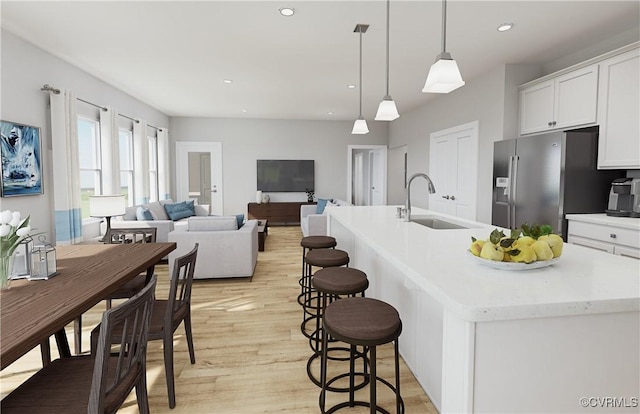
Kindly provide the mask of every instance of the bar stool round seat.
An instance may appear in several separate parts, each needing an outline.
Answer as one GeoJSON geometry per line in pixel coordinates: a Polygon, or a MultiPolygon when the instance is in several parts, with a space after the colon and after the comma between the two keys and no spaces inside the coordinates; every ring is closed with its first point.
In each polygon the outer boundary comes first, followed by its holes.
{"type": "Polygon", "coordinates": [[[366,274],[362,271],[354,268],[340,267],[328,267],[320,270],[315,273],[312,278],[312,286],[317,290],[327,294],[336,295],[349,295],[359,293],[364,291],[368,288],[369,284],[366,274]]]}
{"type": "Polygon", "coordinates": [[[315,249],[308,252],[305,257],[305,261],[309,266],[324,267],[335,267],[348,265],[350,259],[348,253],[345,251],[337,249],[315,249]]]}
{"type": "Polygon", "coordinates": [[[314,302],[317,300],[317,294],[311,285],[312,267],[322,267],[320,268],[347,266],[350,260],[347,252],[339,249],[315,249],[308,251],[304,259],[306,267],[301,286],[301,294],[297,298],[303,309],[303,320],[301,324],[301,333],[309,339],[310,334],[307,328],[307,323],[315,318],[315,310],[316,306],[314,302]]]}
{"type": "MultiPolygon", "coordinates": [[[[404,403],[400,394],[398,339],[402,329],[402,324],[397,310],[387,303],[376,299],[360,297],[354,297],[334,301],[325,308],[323,319],[323,345],[321,365],[321,382],[320,407],[321,413],[332,413],[344,407],[362,406],[370,407],[371,413],[380,412],[387,413],[388,411],[377,405],[377,394],[376,383],[381,382],[396,394],[396,413],[404,413],[404,403]],[[356,346],[367,346],[369,351],[370,380],[369,385],[370,394],[369,401],[355,401],[353,389],[348,401],[337,404],[325,411],[325,406],[327,387],[327,341],[329,336],[351,345],[351,351],[353,355],[356,346]],[[395,373],[395,386],[383,378],[377,377],[376,364],[376,347],[394,341],[395,373]]],[[[355,383],[351,377],[350,384],[355,383]]]]}
{"type": "MultiPolygon", "coordinates": [[[[315,385],[320,386],[320,381],[312,372],[312,363],[321,356],[321,350],[322,315],[327,304],[342,297],[352,297],[358,295],[364,296],[365,292],[369,285],[366,273],[355,268],[339,267],[327,267],[316,272],[311,279],[311,284],[318,294],[316,302],[315,329],[309,336],[310,347],[313,352],[307,363],[307,372],[310,379],[315,385]]],[[[345,351],[349,353],[350,347],[333,347],[328,348],[332,355],[327,358],[340,361],[349,361],[351,357],[342,357],[332,356],[337,352],[345,351]]],[[[338,376],[329,381],[328,390],[338,392],[348,392],[350,388],[340,388],[331,386],[332,383],[350,374],[346,373],[338,376]]],[[[363,352],[357,355],[363,359],[363,374],[357,374],[361,376],[366,375],[366,357],[363,352]]],[[[368,381],[365,379],[356,389],[364,387],[368,381]]]]}
{"type": "Polygon", "coordinates": [[[302,238],[300,243],[301,247],[309,249],[321,249],[332,248],[336,246],[337,242],[335,238],[330,236],[307,236],[302,238]]]}

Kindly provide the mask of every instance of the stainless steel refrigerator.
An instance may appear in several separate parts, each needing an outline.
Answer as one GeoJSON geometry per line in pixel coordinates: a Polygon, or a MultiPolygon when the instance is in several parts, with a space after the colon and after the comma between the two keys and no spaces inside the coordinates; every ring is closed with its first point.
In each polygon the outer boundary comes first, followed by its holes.
{"type": "Polygon", "coordinates": [[[525,223],[550,224],[566,241],[567,231],[566,214],[579,213],[597,213],[604,212],[607,206],[609,192],[612,180],[625,176],[625,170],[597,170],[598,127],[551,133],[494,142],[493,191],[492,225],[515,229],[525,223]]]}

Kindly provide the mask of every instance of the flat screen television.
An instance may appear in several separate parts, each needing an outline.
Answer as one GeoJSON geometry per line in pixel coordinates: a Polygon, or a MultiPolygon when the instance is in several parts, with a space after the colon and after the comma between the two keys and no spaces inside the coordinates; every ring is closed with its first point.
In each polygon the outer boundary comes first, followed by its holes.
{"type": "Polygon", "coordinates": [[[257,189],[266,192],[304,192],[309,190],[314,191],[314,160],[257,160],[257,189]]]}

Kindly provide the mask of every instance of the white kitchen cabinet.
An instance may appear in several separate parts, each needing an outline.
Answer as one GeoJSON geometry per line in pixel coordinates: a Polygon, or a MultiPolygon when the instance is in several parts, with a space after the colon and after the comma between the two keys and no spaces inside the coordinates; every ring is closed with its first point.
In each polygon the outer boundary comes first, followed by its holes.
{"type": "Polygon", "coordinates": [[[596,123],[597,98],[598,90],[598,65],[594,64],[542,81],[528,84],[520,90],[520,134],[522,135],[596,123]]]}
{"type": "Polygon", "coordinates": [[[631,169],[640,168],[640,93],[640,49],[635,49],[600,62],[600,71],[598,109],[599,138],[598,159],[598,169],[610,169],[624,168],[631,169]]]}
{"type": "Polygon", "coordinates": [[[640,231],[636,230],[593,223],[582,222],[569,219],[568,232],[568,242],[618,255],[636,258],[640,259],[640,231]]]}

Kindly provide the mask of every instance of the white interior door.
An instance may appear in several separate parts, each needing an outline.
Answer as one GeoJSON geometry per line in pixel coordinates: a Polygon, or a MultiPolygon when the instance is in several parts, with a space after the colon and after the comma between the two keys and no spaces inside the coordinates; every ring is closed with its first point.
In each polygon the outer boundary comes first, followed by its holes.
{"type": "Polygon", "coordinates": [[[478,142],[478,121],[473,122],[433,133],[430,136],[430,168],[429,175],[434,182],[437,193],[430,195],[429,208],[436,211],[472,220],[476,220],[477,210],[477,178],[478,142]]]}
{"type": "Polygon", "coordinates": [[[386,205],[385,200],[383,196],[384,182],[386,178],[383,174],[386,169],[383,166],[384,159],[383,151],[379,149],[370,151],[370,201],[369,205],[386,205]]]}
{"type": "Polygon", "coordinates": [[[192,199],[197,200],[199,204],[211,204],[211,214],[218,215],[223,215],[222,155],[222,144],[218,142],[176,142],[176,194],[177,200],[187,200],[192,199]]]}
{"type": "Polygon", "coordinates": [[[364,159],[364,153],[355,153],[353,159],[354,163],[353,168],[353,175],[354,197],[353,204],[358,205],[365,205],[364,194],[364,189],[365,187],[363,170],[364,166],[363,157],[364,159]]]}

